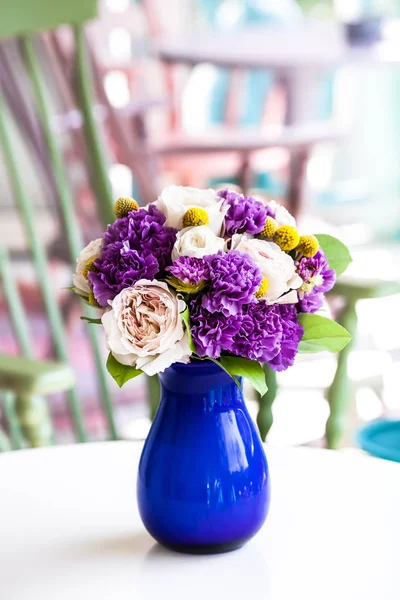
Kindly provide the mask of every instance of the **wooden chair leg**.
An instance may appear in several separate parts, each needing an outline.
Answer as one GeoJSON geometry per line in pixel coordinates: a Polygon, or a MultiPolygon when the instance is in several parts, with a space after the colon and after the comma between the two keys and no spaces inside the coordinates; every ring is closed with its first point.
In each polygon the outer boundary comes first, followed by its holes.
{"type": "Polygon", "coordinates": [[[15,400],[14,396],[11,392],[7,391],[3,391],[1,395],[2,395],[2,401],[5,420],[6,424],[6,428],[9,435],[11,441],[12,449],[17,450],[24,448],[24,442],[19,421],[15,411],[15,400]]]}
{"type": "Polygon", "coordinates": [[[1,429],[0,430],[0,453],[10,451],[12,448],[10,441],[8,437],[5,432],[1,429]]]}
{"type": "Polygon", "coordinates": [[[352,336],[353,340],[339,353],[337,368],[334,379],[327,393],[327,398],[329,405],[330,414],[327,420],[325,435],[327,448],[336,449],[345,430],[346,414],[351,396],[351,383],[348,373],[348,360],[357,329],[356,301],[351,299],[338,320],[341,325],[347,329],[352,336]]]}
{"type": "Polygon", "coordinates": [[[252,186],[253,180],[253,174],[250,162],[250,158],[248,154],[245,154],[242,159],[240,170],[238,174],[239,184],[243,194],[246,195],[248,191],[252,186]]]}
{"type": "Polygon", "coordinates": [[[15,409],[20,425],[23,436],[29,446],[34,447],[48,446],[53,444],[53,431],[48,409],[47,402],[43,397],[25,394],[16,396],[15,409]]]}
{"type": "Polygon", "coordinates": [[[292,215],[297,218],[302,210],[304,201],[304,192],[306,184],[306,170],[310,152],[308,148],[295,152],[293,152],[290,158],[289,169],[289,176],[287,194],[287,198],[288,208],[292,215]]]}
{"type": "Polygon", "coordinates": [[[267,393],[263,396],[258,396],[259,409],[257,417],[257,423],[262,440],[265,441],[268,433],[270,431],[273,421],[272,406],[277,394],[277,383],[276,372],[269,367],[267,363],[263,367],[268,388],[267,393]]]}

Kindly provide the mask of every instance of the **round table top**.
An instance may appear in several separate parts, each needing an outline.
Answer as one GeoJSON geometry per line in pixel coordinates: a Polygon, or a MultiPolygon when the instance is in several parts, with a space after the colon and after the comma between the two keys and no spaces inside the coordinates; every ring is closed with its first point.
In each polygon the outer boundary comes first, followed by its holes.
{"type": "Polygon", "coordinates": [[[400,64],[400,50],[397,40],[376,43],[367,47],[356,47],[348,44],[343,26],[334,22],[304,21],[289,23],[279,26],[261,25],[248,26],[235,31],[197,33],[158,40],[153,47],[154,53],[165,61],[195,64],[208,62],[228,68],[295,69],[302,68],[327,69],[347,64],[400,64]]]}
{"type": "Polygon", "coordinates": [[[135,482],[141,444],[126,442],[111,442],[0,454],[0,596],[6,600],[144,600],[162,598],[178,600],[264,598],[270,600],[377,600],[397,600],[400,596],[400,465],[358,455],[311,449],[267,449],[271,469],[272,501],[270,514],[264,527],[255,538],[239,551],[217,556],[191,556],[173,553],[156,544],[147,533],[140,522],[135,497],[135,482]]]}

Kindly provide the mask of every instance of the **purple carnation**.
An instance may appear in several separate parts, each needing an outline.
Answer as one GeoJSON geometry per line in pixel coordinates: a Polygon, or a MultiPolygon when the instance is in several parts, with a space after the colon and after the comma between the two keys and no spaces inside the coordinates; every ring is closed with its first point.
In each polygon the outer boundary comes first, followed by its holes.
{"type": "Polygon", "coordinates": [[[297,271],[301,278],[307,283],[312,282],[318,275],[323,279],[314,286],[314,291],[319,292],[328,292],[333,288],[336,278],[335,271],[329,268],[327,257],[321,249],[311,258],[304,257],[298,262],[297,271]]]}
{"type": "Polygon", "coordinates": [[[130,212],[126,217],[116,220],[113,224],[109,225],[104,235],[104,243],[105,247],[115,243],[128,241],[131,249],[135,249],[140,252],[145,251],[151,252],[158,262],[161,273],[166,267],[171,264],[171,252],[176,239],[176,235],[177,231],[173,228],[164,226],[166,218],[157,208],[154,204],[149,204],[146,208],[142,208],[136,211],[130,212]]]}
{"type": "Polygon", "coordinates": [[[252,197],[245,197],[233,191],[227,190],[219,191],[219,196],[224,199],[223,205],[229,207],[225,217],[226,235],[231,236],[236,233],[258,234],[263,230],[267,216],[272,216],[272,211],[266,207],[259,201],[252,197]]]}
{"type": "Polygon", "coordinates": [[[112,300],[121,291],[125,288],[129,287],[141,279],[153,279],[159,270],[159,265],[157,260],[153,254],[146,250],[139,252],[135,249],[131,248],[128,241],[123,242],[116,242],[104,248],[101,257],[95,263],[99,270],[98,272],[89,272],[88,276],[93,287],[93,292],[96,299],[100,305],[104,307],[108,306],[108,300],[112,300]]]}
{"type": "Polygon", "coordinates": [[[209,313],[202,305],[202,297],[197,297],[190,305],[190,327],[192,336],[198,355],[202,357],[207,356],[213,358],[218,358],[223,351],[230,352],[232,348],[232,341],[241,324],[241,314],[226,316],[220,312],[209,313]]]}
{"type": "Polygon", "coordinates": [[[282,371],[293,365],[295,357],[298,351],[298,346],[304,332],[304,328],[298,324],[296,306],[292,304],[278,304],[274,306],[278,309],[280,316],[280,320],[282,327],[282,335],[280,352],[271,360],[269,360],[269,366],[276,371],[282,371]]]}
{"type": "Polygon", "coordinates": [[[242,317],[240,326],[234,337],[231,352],[237,355],[264,363],[270,360],[280,352],[283,328],[280,315],[279,304],[268,306],[265,301],[260,301],[255,303],[243,306],[242,317]]]}
{"type": "Polygon", "coordinates": [[[101,255],[94,263],[98,271],[88,274],[93,287],[94,296],[101,306],[107,306],[109,300],[111,300],[123,289],[132,285],[141,278],[153,279],[157,275],[162,274],[166,267],[171,264],[171,252],[176,239],[176,229],[164,226],[165,216],[151,203],[147,208],[143,208],[129,213],[126,217],[116,220],[113,224],[109,225],[104,235],[104,243],[101,255]]]}
{"type": "Polygon", "coordinates": [[[207,281],[209,277],[209,266],[207,261],[203,258],[184,256],[180,257],[174,261],[173,265],[165,269],[172,275],[186,284],[193,285],[197,285],[202,281],[207,281]]]}
{"type": "Polygon", "coordinates": [[[190,327],[197,353],[202,357],[219,358],[223,353],[240,356],[252,360],[256,360],[262,363],[269,362],[271,368],[277,371],[284,370],[293,364],[304,329],[298,324],[296,310],[294,305],[268,305],[263,300],[245,305],[239,313],[235,315],[226,316],[221,312],[209,313],[202,305],[201,298],[197,297],[190,305],[190,327]]]}
{"type": "Polygon", "coordinates": [[[309,294],[305,294],[302,299],[301,298],[297,304],[298,311],[304,313],[314,313],[321,309],[323,305],[324,299],[324,294],[320,292],[311,291],[309,294]]]}
{"type": "Polygon", "coordinates": [[[310,289],[308,293],[305,292],[303,298],[301,298],[297,306],[300,312],[316,312],[321,308],[324,298],[324,294],[332,289],[336,280],[336,276],[335,271],[329,268],[327,257],[321,249],[311,258],[304,257],[300,259],[297,264],[297,272],[306,284],[310,285],[310,289]]]}
{"type": "Polygon", "coordinates": [[[209,292],[202,297],[202,306],[210,312],[220,311],[226,316],[238,314],[242,305],[255,301],[254,294],[259,289],[262,278],[261,271],[249,256],[243,253],[236,251],[225,253],[221,251],[216,254],[206,257],[209,265],[210,273],[209,277],[210,287],[209,292]]]}

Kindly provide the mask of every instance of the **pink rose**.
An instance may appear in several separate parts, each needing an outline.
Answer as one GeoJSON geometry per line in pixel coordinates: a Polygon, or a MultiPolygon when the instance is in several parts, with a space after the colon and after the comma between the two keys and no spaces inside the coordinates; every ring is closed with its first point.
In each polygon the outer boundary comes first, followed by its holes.
{"type": "Polygon", "coordinates": [[[106,334],[108,346],[115,359],[122,364],[132,366],[150,375],[163,371],[172,364],[176,362],[189,363],[191,352],[189,346],[188,337],[181,314],[186,309],[186,304],[173,293],[164,282],[146,280],[142,279],[133,286],[122,290],[113,300],[110,308],[102,317],[102,321],[106,334]]]}

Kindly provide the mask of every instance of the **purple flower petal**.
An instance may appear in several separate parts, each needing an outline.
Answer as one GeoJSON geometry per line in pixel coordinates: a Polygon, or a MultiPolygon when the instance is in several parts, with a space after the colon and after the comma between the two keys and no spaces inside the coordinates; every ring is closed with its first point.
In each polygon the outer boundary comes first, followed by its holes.
{"type": "Polygon", "coordinates": [[[297,355],[299,343],[304,332],[304,328],[298,324],[296,306],[292,304],[290,305],[276,305],[279,310],[282,327],[282,336],[280,352],[271,360],[269,362],[269,366],[276,371],[282,371],[293,365],[296,354],[297,355]]]}
{"type": "Polygon", "coordinates": [[[219,358],[224,353],[243,357],[252,360],[256,360],[262,363],[269,362],[272,369],[279,371],[284,370],[293,364],[304,329],[298,323],[295,305],[267,305],[265,301],[257,301],[253,303],[244,305],[236,315],[225,316],[222,312],[209,313],[202,305],[200,297],[191,302],[189,309],[191,330],[197,353],[203,357],[219,358]]]}
{"type": "Polygon", "coordinates": [[[152,280],[159,270],[159,264],[155,256],[146,250],[139,252],[135,249],[130,248],[129,242],[115,242],[104,249],[101,257],[95,263],[99,270],[98,272],[89,272],[89,279],[92,284],[94,295],[100,305],[104,307],[108,306],[108,300],[112,300],[123,289],[131,286],[142,278],[152,280]]]}
{"type": "Polygon", "coordinates": [[[95,262],[98,272],[89,274],[89,278],[93,285],[93,291],[96,299],[101,306],[107,306],[108,300],[112,300],[121,290],[132,285],[141,278],[153,279],[157,275],[162,275],[166,267],[171,264],[171,252],[176,239],[176,229],[164,226],[165,216],[151,203],[147,208],[137,210],[109,225],[104,235],[104,243],[101,256],[95,262]]]}
{"type": "Polygon", "coordinates": [[[182,256],[175,260],[172,266],[165,268],[169,273],[186,284],[191,285],[197,285],[202,281],[207,281],[209,277],[209,266],[207,261],[203,258],[184,256],[182,256]]]}
{"type": "Polygon", "coordinates": [[[310,285],[311,289],[300,300],[297,306],[299,312],[316,312],[322,307],[325,293],[332,289],[336,280],[336,276],[335,271],[329,268],[327,258],[324,252],[320,249],[312,258],[303,257],[296,263],[296,270],[305,283],[310,285]]]}
{"type": "Polygon", "coordinates": [[[242,305],[255,301],[254,293],[259,289],[262,278],[261,271],[250,257],[246,254],[236,251],[231,251],[225,254],[221,251],[217,254],[206,257],[209,267],[210,273],[209,277],[210,287],[208,292],[202,297],[202,306],[210,312],[220,311],[227,316],[236,314],[239,312],[242,305]]]}
{"type": "Polygon", "coordinates": [[[226,235],[231,236],[238,233],[258,234],[263,230],[267,216],[274,216],[271,210],[253,197],[243,197],[242,195],[228,189],[219,192],[219,196],[224,199],[224,205],[229,207],[225,217],[225,228],[226,235]]]}

